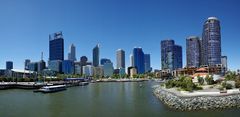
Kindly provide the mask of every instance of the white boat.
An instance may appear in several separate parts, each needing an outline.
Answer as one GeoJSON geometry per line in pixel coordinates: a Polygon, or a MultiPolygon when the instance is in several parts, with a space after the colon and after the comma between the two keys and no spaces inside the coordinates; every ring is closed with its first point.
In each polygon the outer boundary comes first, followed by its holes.
{"type": "Polygon", "coordinates": [[[79,86],[85,86],[89,84],[89,82],[81,82],[80,81],[79,86]]]}
{"type": "Polygon", "coordinates": [[[53,86],[45,86],[34,92],[39,92],[48,93],[55,92],[59,91],[66,90],[66,85],[57,85],[53,86]]]}

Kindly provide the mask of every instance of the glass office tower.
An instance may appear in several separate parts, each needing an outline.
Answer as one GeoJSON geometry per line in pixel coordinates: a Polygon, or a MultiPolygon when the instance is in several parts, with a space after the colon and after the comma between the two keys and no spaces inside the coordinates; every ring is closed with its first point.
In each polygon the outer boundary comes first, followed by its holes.
{"type": "Polygon", "coordinates": [[[97,44],[93,49],[93,66],[95,67],[99,66],[99,44],[97,44]]]}
{"type": "Polygon", "coordinates": [[[175,44],[174,40],[169,39],[167,40],[162,40],[161,43],[161,63],[162,69],[165,69],[174,70],[178,68],[182,68],[182,47],[178,45],[175,45],[175,44]]]}
{"type": "Polygon", "coordinates": [[[142,48],[134,48],[133,51],[133,68],[134,66],[137,70],[137,73],[140,74],[146,73],[145,72],[144,57],[144,52],[143,54],[142,48]]]}
{"type": "Polygon", "coordinates": [[[220,21],[215,17],[209,17],[205,22],[203,27],[202,42],[202,49],[203,53],[202,60],[203,61],[202,65],[206,65],[213,66],[211,65],[221,64],[221,38],[220,25],[220,21]]]}
{"type": "Polygon", "coordinates": [[[51,35],[49,35],[49,58],[50,62],[52,60],[64,60],[64,41],[63,37],[62,32],[58,32],[51,35]]]}
{"type": "Polygon", "coordinates": [[[186,41],[186,51],[187,63],[187,67],[200,67],[200,63],[201,51],[200,41],[199,37],[195,36],[191,36],[187,38],[186,41]]]}

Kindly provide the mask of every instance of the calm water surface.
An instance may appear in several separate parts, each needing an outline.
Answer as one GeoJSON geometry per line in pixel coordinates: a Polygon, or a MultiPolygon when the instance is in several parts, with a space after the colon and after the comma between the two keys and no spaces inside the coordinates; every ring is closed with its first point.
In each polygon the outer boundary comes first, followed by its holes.
{"type": "Polygon", "coordinates": [[[232,116],[240,117],[240,109],[236,109],[220,111],[209,111],[187,112],[182,112],[171,110],[165,106],[153,95],[151,87],[156,83],[149,81],[140,83],[136,82],[116,83],[99,83],[91,84],[87,86],[83,87],[75,87],[69,88],[65,91],[54,93],[49,94],[35,93],[31,90],[22,90],[18,89],[4,90],[0,90],[0,117],[81,117],[145,117],[169,117],[173,116],[184,117],[188,116],[199,117],[234,117],[232,116]]]}

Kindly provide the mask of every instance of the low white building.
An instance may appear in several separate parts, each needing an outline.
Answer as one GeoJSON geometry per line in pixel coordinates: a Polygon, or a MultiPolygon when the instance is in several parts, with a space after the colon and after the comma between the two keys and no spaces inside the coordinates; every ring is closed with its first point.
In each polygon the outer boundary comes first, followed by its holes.
{"type": "Polygon", "coordinates": [[[37,74],[35,73],[37,72],[26,70],[12,69],[10,70],[6,70],[6,76],[12,78],[35,78],[37,74]]]}

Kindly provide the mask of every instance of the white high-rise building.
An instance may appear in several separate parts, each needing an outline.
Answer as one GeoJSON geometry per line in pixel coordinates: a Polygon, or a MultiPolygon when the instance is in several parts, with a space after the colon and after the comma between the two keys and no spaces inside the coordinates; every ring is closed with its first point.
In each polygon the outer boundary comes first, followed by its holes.
{"type": "Polygon", "coordinates": [[[117,64],[116,68],[118,69],[123,68],[125,68],[125,51],[121,49],[118,49],[116,52],[116,58],[117,64]]]}
{"type": "Polygon", "coordinates": [[[130,54],[130,66],[133,66],[134,61],[133,56],[133,54],[130,54]]]}

